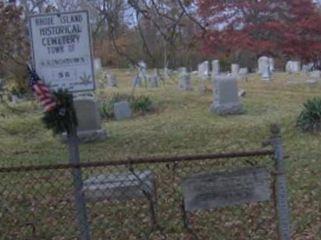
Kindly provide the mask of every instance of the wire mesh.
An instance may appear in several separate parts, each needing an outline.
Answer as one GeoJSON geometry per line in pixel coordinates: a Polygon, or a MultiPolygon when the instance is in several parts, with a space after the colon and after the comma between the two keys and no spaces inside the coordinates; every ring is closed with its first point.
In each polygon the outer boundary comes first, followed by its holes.
{"type": "Polygon", "coordinates": [[[3,239],[79,239],[81,229],[77,224],[72,170],[76,168],[81,170],[83,183],[82,193],[85,198],[91,239],[222,239],[276,239],[275,213],[273,201],[248,204],[202,211],[190,212],[185,211],[181,184],[186,178],[198,173],[230,171],[251,166],[263,166],[272,172],[273,166],[271,159],[271,152],[266,151],[260,156],[247,156],[228,155],[221,159],[204,159],[188,161],[181,158],[175,162],[174,159],[146,161],[140,158],[138,162],[132,161],[107,162],[96,164],[86,164],[77,166],[67,165],[55,165],[44,167],[30,166],[24,169],[2,169],[0,173],[1,177],[0,190],[1,194],[0,231],[3,239]]]}

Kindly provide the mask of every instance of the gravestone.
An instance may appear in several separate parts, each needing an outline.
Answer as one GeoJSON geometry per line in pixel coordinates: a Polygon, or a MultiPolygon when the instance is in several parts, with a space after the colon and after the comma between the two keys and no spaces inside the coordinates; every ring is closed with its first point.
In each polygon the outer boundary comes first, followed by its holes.
{"type": "Polygon", "coordinates": [[[91,177],[83,182],[83,190],[85,197],[88,201],[100,201],[104,200],[111,201],[125,201],[133,199],[137,199],[146,198],[146,194],[155,198],[156,194],[154,175],[151,171],[136,171],[135,173],[129,172],[121,173],[117,173],[103,174],[91,177]]]}
{"type": "Polygon", "coordinates": [[[240,67],[239,64],[232,64],[231,67],[231,74],[234,76],[238,76],[239,74],[240,67]]]}
{"type": "Polygon", "coordinates": [[[266,76],[267,72],[266,68],[268,67],[269,69],[270,74],[272,74],[275,70],[274,63],[274,59],[270,57],[265,56],[261,56],[258,60],[258,73],[262,76],[263,72],[266,76]]]}
{"type": "Polygon", "coordinates": [[[159,87],[160,79],[159,75],[158,74],[157,69],[154,69],[153,75],[149,78],[149,85],[151,88],[155,88],[159,87]]]}
{"type": "Polygon", "coordinates": [[[206,61],[202,62],[202,63],[198,65],[198,76],[203,79],[207,79],[209,76],[209,62],[207,61],[206,61]]]}
{"type": "Polygon", "coordinates": [[[95,58],[94,61],[94,68],[95,72],[99,72],[102,68],[102,66],[101,59],[99,58],[95,58]]]}
{"type": "Polygon", "coordinates": [[[238,114],[243,113],[243,108],[239,98],[238,93],[237,81],[235,76],[228,76],[220,75],[222,76],[217,76],[215,81],[214,82],[214,88],[215,90],[214,95],[214,99],[210,109],[211,112],[221,114],[219,115],[238,114]]]}
{"type": "Polygon", "coordinates": [[[266,57],[267,56],[263,56],[259,58],[259,73],[263,81],[270,81],[271,79],[272,72],[271,71],[271,62],[270,58],[266,57]]]}
{"type": "Polygon", "coordinates": [[[164,80],[168,80],[170,78],[169,74],[169,70],[166,66],[164,69],[164,75],[163,73],[164,77],[164,80]]]}
{"type": "Polygon", "coordinates": [[[318,71],[313,71],[309,73],[309,78],[306,83],[310,85],[311,86],[315,86],[321,79],[321,71],[317,70],[318,71]]]}
{"type": "Polygon", "coordinates": [[[315,71],[313,71],[309,73],[309,77],[316,80],[320,80],[321,76],[321,71],[319,70],[315,71]]]}
{"type": "Polygon", "coordinates": [[[214,77],[220,74],[220,65],[219,60],[213,60],[212,63],[212,78],[216,78],[214,77]]]}
{"type": "Polygon", "coordinates": [[[301,71],[301,63],[298,61],[288,61],[286,64],[286,72],[291,74],[292,73],[297,73],[301,71]]]}
{"type": "Polygon", "coordinates": [[[142,85],[142,80],[139,75],[136,75],[132,80],[132,86],[135,87],[141,87],[142,85]]]}
{"type": "Polygon", "coordinates": [[[240,78],[243,80],[247,80],[248,72],[248,68],[240,68],[239,73],[240,78]]]}
{"type": "Polygon", "coordinates": [[[271,73],[272,73],[275,71],[275,67],[274,64],[275,66],[274,60],[271,56],[269,59],[269,68],[271,73]]]}
{"type": "Polygon", "coordinates": [[[146,88],[147,86],[148,81],[147,70],[147,65],[144,61],[140,61],[138,64],[138,75],[142,82],[143,80],[146,88]]]}
{"type": "Polygon", "coordinates": [[[94,98],[92,94],[88,93],[89,94],[83,93],[74,97],[74,104],[78,121],[77,133],[80,141],[83,142],[89,142],[93,141],[106,140],[107,136],[106,130],[101,128],[101,120],[98,108],[98,103],[94,98]]]}
{"type": "Polygon", "coordinates": [[[184,202],[185,209],[190,212],[198,210],[209,210],[222,207],[231,206],[270,200],[271,195],[270,180],[270,174],[265,168],[248,168],[230,172],[208,173],[202,173],[189,177],[183,181],[182,188],[183,188],[184,202]]]}
{"type": "Polygon", "coordinates": [[[313,70],[314,64],[313,63],[309,63],[307,64],[303,64],[302,67],[302,72],[308,73],[309,72],[313,70]]]}
{"type": "Polygon", "coordinates": [[[127,102],[129,101],[119,101],[121,102],[116,102],[114,105],[114,115],[116,120],[120,120],[127,119],[131,118],[132,114],[132,109],[131,111],[130,104],[127,102]]]}
{"type": "Polygon", "coordinates": [[[180,68],[179,80],[179,84],[178,86],[179,90],[186,91],[192,91],[193,89],[192,83],[191,81],[191,77],[189,73],[188,73],[186,68],[185,67],[181,67],[183,68],[180,68]]]}
{"type": "Polygon", "coordinates": [[[106,73],[107,83],[107,87],[117,87],[118,85],[118,81],[116,76],[112,73],[108,73],[107,75],[106,73]]]}

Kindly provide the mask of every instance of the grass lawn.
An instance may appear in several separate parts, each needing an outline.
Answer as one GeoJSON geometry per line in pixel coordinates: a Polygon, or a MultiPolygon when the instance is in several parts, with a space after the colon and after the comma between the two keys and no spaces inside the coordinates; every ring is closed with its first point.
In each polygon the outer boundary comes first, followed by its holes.
{"type": "MultiPolygon", "coordinates": [[[[107,129],[109,137],[106,141],[81,145],[81,161],[101,161],[123,159],[127,157],[158,155],[185,154],[257,149],[261,147],[261,142],[269,137],[269,127],[273,122],[281,125],[286,154],[289,197],[293,227],[293,239],[302,240],[321,239],[321,134],[305,134],[295,128],[295,122],[304,102],[308,99],[321,95],[321,85],[309,86],[303,82],[304,75],[289,76],[283,73],[276,73],[270,83],[262,82],[256,74],[251,74],[248,81],[239,82],[239,87],[247,91],[246,97],[242,99],[246,111],[243,115],[223,117],[208,112],[213,96],[209,91],[204,96],[199,95],[197,79],[194,79],[194,92],[181,92],[177,90],[177,81],[170,80],[157,89],[136,89],[135,95],[149,95],[158,107],[154,114],[136,115],[132,120],[118,121],[104,120],[103,127],[107,129]],[[292,78],[292,83],[288,83],[288,78],[292,78]]],[[[4,197],[0,198],[0,212],[0,232],[4,233],[0,239],[26,239],[32,235],[37,239],[76,239],[75,224],[73,218],[70,174],[65,170],[33,173],[1,173],[0,194],[4,197]],[[28,223],[35,225],[36,230],[34,236],[28,223]]],[[[1,104],[0,109],[0,166],[16,166],[22,164],[42,164],[65,163],[69,160],[66,146],[60,143],[49,131],[45,130],[40,120],[42,114],[37,102],[25,102],[14,106],[15,111],[1,104]]],[[[268,202],[239,207],[226,208],[204,213],[197,213],[190,217],[194,229],[201,239],[275,239],[272,204],[268,202]]],[[[168,239],[193,239],[191,234],[183,229],[180,219],[179,203],[180,199],[179,186],[180,179],[198,171],[220,170],[244,165],[244,161],[233,160],[229,163],[221,162],[218,166],[206,161],[195,164],[186,164],[176,169],[174,175],[171,168],[162,163],[150,168],[156,172],[160,202],[159,223],[168,239]]],[[[145,239],[148,231],[148,205],[138,200],[122,204],[97,203],[88,205],[94,239],[145,239]]],[[[104,100],[116,92],[131,93],[131,80],[134,75],[126,70],[113,70],[120,82],[118,89],[97,89],[97,98],[104,100]]],[[[125,166],[118,169],[91,169],[84,172],[84,176],[110,171],[126,170],[125,166]]],[[[151,235],[151,239],[162,239],[159,231],[151,235]]],[[[212,85],[208,82],[208,89],[212,85]]]]}

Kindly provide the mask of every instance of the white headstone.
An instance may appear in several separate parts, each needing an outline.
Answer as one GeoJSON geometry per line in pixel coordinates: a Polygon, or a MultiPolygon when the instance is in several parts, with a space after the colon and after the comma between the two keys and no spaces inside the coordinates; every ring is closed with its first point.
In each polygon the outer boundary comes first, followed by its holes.
{"type": "Polygon", "coordinates": [[[286,64],[286,72],[289,73],[297,73],[301,71],[301,63],[298,61],[288,61],[286,64]]]}
{"type": "Polygon", "coordinates": [[[132,80],[132,86],[135,87],[141,87],[142,85],[142,80],[139,74],[135,76],[132,80]]]}
{"type": "Polygon", "coordinates": [[[223,115],[230,114],[238,114],[243,112],[243,108],[239,98],[238,93],[237,81],[235,76],[227,76],[219,75],[221,76],[216,76],[216,81],[214,81],[215,86],[214,87],[215,90],[213,103],[210,108],[210,111],[216,113],[223,115]]]}
{"type": "Polygon", "coordinates": [[[213,60],[212,63],[212,77],[214,78],[215,76],[220,74],[220,65],[219,60],[213,60]]]}
{"type": "Polygon", "coordinates": [[[265,81],[267,81],[271,80],[271,74],[272,76],[271,67],[271,59],[265,56],[263,56],[259,58],[259,74],[261,75],[261,79],[265,81]]]}
{"type": "Polygon", "coordinates": [[[240,68],[239,64],[232,64],[231,67],[231,72],[233,76],[238,76],[240,68]]]}
{"type": "Polygon", "coordinates": [[[110,87],[117,87],[118,83],[117,77],[112,73],[111,72],[106,75],[107,81],[107,86],[110,87]]]}
{"type": "Polygon", "coordinates": [[[151,88],[155,88],[159,87],[160,78],[158,74],[157,69],[154,69],[153,75],[149,78],[149,85],[151,88]]]}
{"type": "Polygon", "coordinates": [[[183,68],[180,68],[179,81],[179,87],[178,85],[179,90],[188,91],[192,91],[193,89],[192,85],[191,78],[190,74],[188,73],[186,68],[185,67],[181,67],[183,68]]]}
{"type": "Polygon", "coordinates": [[[138,64],[138,75],[142,82],[143,80],[145,85],[147,87],[148,76],[147,75],[147,65],[144,61],[140,61],[138,64]]]}
{"type": "Polygon", "coordinates": [[[102,66],[101,59],[99,58],[95,58],[94,61],[94,66],[95,72],[99,72],[102,68],[102,66]]]}
{"type": "Polygon", "coordinates": [[[270,57],[269,60],[269,65],[270,71],[272,74],[275,70],[274,61],[274,59],[270,57]]]}

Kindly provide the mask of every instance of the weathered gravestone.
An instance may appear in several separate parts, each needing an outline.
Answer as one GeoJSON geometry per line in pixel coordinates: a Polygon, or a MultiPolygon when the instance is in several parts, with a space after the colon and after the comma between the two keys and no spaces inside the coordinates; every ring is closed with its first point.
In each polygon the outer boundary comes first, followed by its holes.
{"type": "Polygon", "coordinates": [[[271,62],[270,58],[266,57],[267,56],[263,56],[259,58],[259,68],[258,66],[260,76],[263,81],[270,81],[271,79],[272,74],[271,67],[271,62]]]}
{"type": "Polygon", "coordinates": [[[309,63],[307,64],[303,64],[302,67],[302,72],[308,73],[309,72],[313,70],[314,64],[313,63],[309,63]]]}
{"type": "Polygon", "coordinates": [[[232,64],[231,67],[231,72],[233,76],[238,76],[240,68],[239,64],[232,64]]]}
{"type": "Polygon", "coordinates": [[[202,63],[198,65],[198,76],[203,79],[207,79],[209,76],[210,71],[209,70],[209,62],[207,61],[206,61],[202,62],[202,63]]]}
{"type": "Polygon", "coordinates": [[[236,78],[235,76],[217,76],[215,81],[214,82],[214,89],[215,89],[213,102],[210,108],[210,111],[221,115],[234,114],[238,114],[243,113],[243,108],[238,95],[238,90],[236,78]]]}
{"type": "Polygon", "coordinates": [[[140,61],[138,64],[138,75],[141,80],[144,81],[145,87],[147,87],[148,78],[147,73],[147,65],[144,61],[140,61]]]}
{"type": "Polygon", "coordinates": [[[100,58],[96,58],[95,60],[94,58],[94,68],[95,72],[99,72],[102,68],[101,58],[100,60],[100,58]]]}
{"type": "Polygon", "coordinates": [[[270,57],[269,58],[269,68],[271,73],[272,73],[275,71],[275,67],[274,64],[275,66],[274,58],[270,57]]]}
{"type": "Polygon", "coordinates": [[[309,77],[313,79],[320,80],[321,78],[321,71],[319,70],[315,70],[317,71],[313,71],[309,73],[309,77]]]}
{"type": "Polygon", "coordinates": [[[154,88],[160,87],[159,86],[160,82],[160,78],[158,74],[157,69],[154,69],[153,75],[149,78],[149,87],[154,88]]]}
{"type": "Polygon", "coordinates": [[[78,121],[77,133],[79,138],[81,142],[87,142],[101,140],[106,140],[107,136],[106,130],[101,128],[101,120],[98,108],[98,104],[96,100],[91,96],[86,96],[80,95],[82,96],[77,96],[74,100],[74,104],[78,121]]]}
{"type": "Polygon", "coordinates": [[[188,73],[186,68],[185,67],[181,67],[183,68],[180,68],[179,80],[179,84],[178,86],[179,90],[186,91],[192,91],[193,89],[192,85],[191,78],[190,74],[188,73]]]}
{"type": "Polygon", "coordinates": [[[119,102],[116,102],[114,105],[114,115],[116,119],[117,120],[121,120],[131,118],[132,114],[132,109],[131,111],[130,104],[127,102],[129,101],[123,101],[119,102]]]}
{"type": "Polygon", "coordinates": [[[206,173],[197,174],[184,180],[182,184],[184,200],[184,206],[187,211],[208,210],[229,206],[270,200],[271,194],[270,173],[264,168],[249,168],[247,169],[243,169],[232,172],[206,173]]]}
{"type": "Polygon", "coordinates": [[[113,201],[125,201],[133,199],[141,198],[145,198],[149,196],[155,198],[156,191],[154,181],[154,174],[150,171],[138,171],[134,173],[130,172],[123,173],[103,174],[96,176],[94,176],[84,181],[83,187],[83,191],[87,200],[92,201],[100,201],[104,200],[113,201]]]}
{"type": "Polygon", "coordinates": [[[220,74],[220,65],[219,60],[213,60],[212,63],[212,78],[216,78],[214,77],[220,74]]]}
{"type": "Polygon", "coordinates": [[[239,76],[241,80],[247,80],[248,72],[248,68],[240,68],[239,72],[239,76]]]}
{"type": "Polygon", "coordinates": [[[139,75],[139,74],[135,76],[132,80],[132,86],[135,87],[141,87],[142,85],[142,80],[140,76],[139,75]]]}
{"type": "Polygon", "coordinates": [[[286,72],[291,74],[292,73],[297,73],[301,71],[301,63],[298,61],[288,61],[286,64],[286,72]]]}
{"type": "Polygon", "coordinates": [[[107,75],[106,73],[107,83],[107,87],[117,87],[118,85],[118,81],[116,76],[112,73],[108,73],[107,75]]]}
{"type": "Polygon", "coordinates": [[[310,85],[311,86],[313,86],[317,84],[321,79],[321,71],[317,70],[318,71],[313,71],[309,73],[309,78],[306,83],[310,85]]]}

